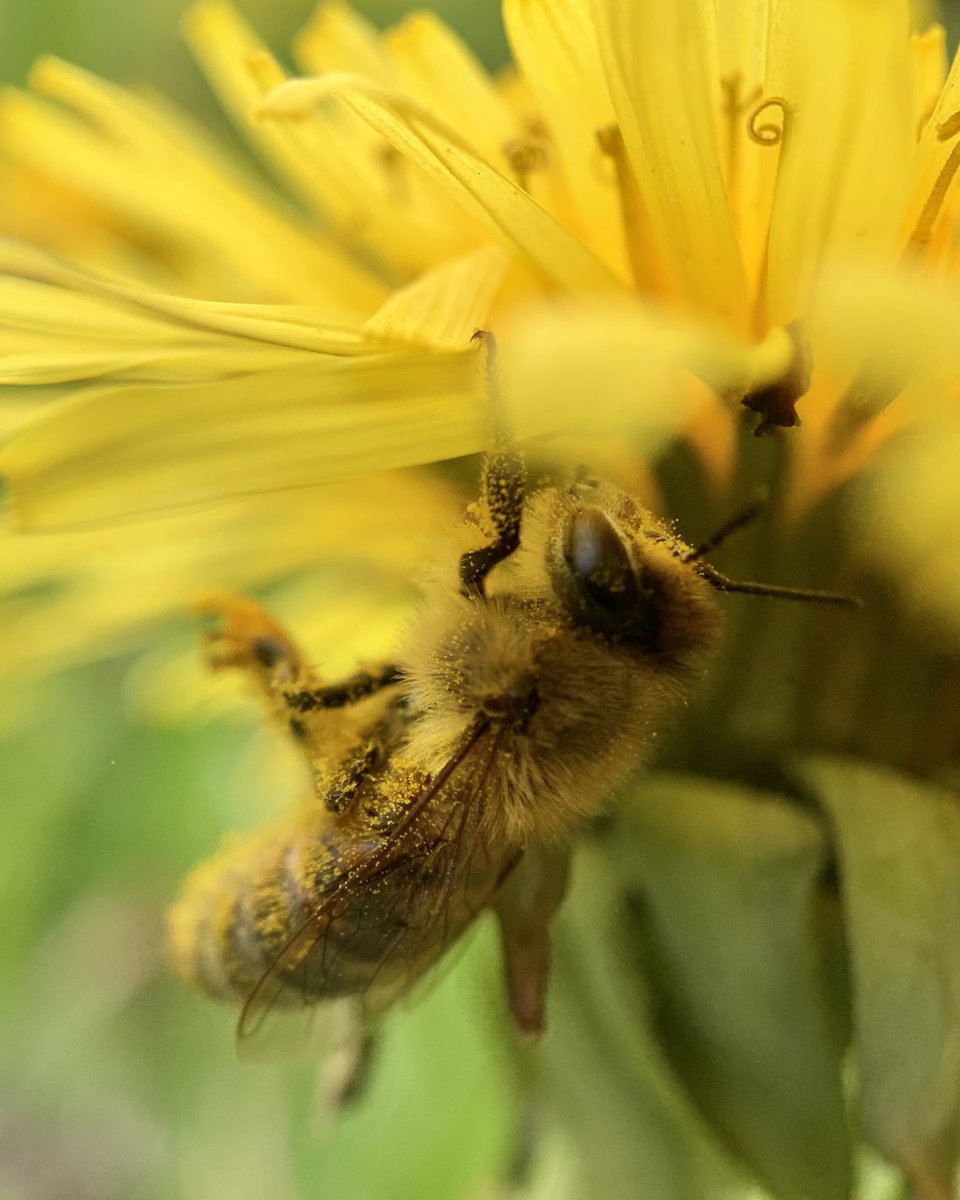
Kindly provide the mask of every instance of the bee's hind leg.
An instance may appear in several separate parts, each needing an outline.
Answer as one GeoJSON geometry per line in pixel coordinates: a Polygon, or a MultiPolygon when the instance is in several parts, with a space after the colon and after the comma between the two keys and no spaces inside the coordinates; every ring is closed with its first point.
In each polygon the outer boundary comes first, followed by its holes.
{"type": "Polygon", "coordinates": [[[492,904],[499,922],[509,1008],[519,1033],[535,1037],[544,1031],[551,955],[550,924],[566,892],[569,875],[570,851],[568,847],[556,844],[530,846],[503,886],[492,904]]]}

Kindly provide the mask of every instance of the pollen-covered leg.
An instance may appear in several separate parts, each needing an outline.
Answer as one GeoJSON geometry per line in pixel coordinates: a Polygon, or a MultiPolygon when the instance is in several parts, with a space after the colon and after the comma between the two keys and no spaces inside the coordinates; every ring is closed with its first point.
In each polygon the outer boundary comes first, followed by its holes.
{"type": "Polygon", "coordinates": [[[274,714],[282,720],[289,720],[291,706],[287,698],[287,691],[315,690],[320,684],[306,663],[302,653],[291,637],[258,603],[242,597],[228,596],[213,596],[198,604],[200,611],[214,618],[214,626],[206,635],[207,660],[214,670],[237,669],[248,674],[274,714]]]}
{"type": "Polygon", "coordinates": [[[545,1009],[551,957],[550,924],[565,894],[569,877],[570,851],[566,846],[551,844],[531,847],[508,878],[493,905],[499,921],[508,999],[511,1014],[519,1032],[533,1037],[542,1033],[545,1026],[545,1009]]]}
{"type": "Polygon", "coordinates": [[[392,664],[383,664],[371,670],[363,670],[335,684],[316,686],[291,686],[283,689],[283,695],[289,707],[297,712],[302,713],[320,709],[334,709],[348,706],[368,697],[385,688],[399,682],[403,676],[400,669],[392,664]]]}
{"type": "Polygon", "coordinates": [[[496,348],[494,337],[488,331],[478,331],[473,338],[486,348],[489,399],[493,409],[496,434],[494,446],[485,457],[481,474],[480,505],[482,523],[494,538],[489,544],[461,555],[459,567],[460,581],[465,594],[476,590],[482,594],[486,577],[491,570],[519,547],[522,514],[526,487],[526,469],[523,456],[510,440],[500,412],[495,360],[496,348]]]}

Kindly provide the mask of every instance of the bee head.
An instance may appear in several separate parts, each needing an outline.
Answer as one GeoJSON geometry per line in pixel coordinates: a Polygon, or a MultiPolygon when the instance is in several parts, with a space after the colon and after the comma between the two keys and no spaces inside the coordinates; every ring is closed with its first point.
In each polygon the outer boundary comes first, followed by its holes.
{"type": "Polygon", "coordinates": [[[670,531],[623,494],[609,486],[580,490],[571,495],[547,545],[547,566],[554,592],[574,624],[650,653],[674,656],[698,652],[712,643],[716,625],[716,607],[707,584],[679,556],[683,548],[670,531]]]}

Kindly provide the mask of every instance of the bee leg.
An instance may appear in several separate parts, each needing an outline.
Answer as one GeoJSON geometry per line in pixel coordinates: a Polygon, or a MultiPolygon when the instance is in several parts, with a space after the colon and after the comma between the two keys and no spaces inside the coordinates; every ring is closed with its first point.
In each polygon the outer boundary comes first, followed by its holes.
{"type": "Polygon", "coordinates": [[[379,1049],[376,1034],[358,1029],[351,1034],[348,1043],[325,1055],[320,1074],[317,1113],[322,1128],[329,1127],[343,1111],[361,1100],[371,1080],[379,1049]]]}
{"type": "Polygon", "coordinates": [[[297,645],[274,619],[258,604],[244,597],[214,596],[204,600],[197,606],[200,611],[215,618],[215,626],[206,636],[207,661],[214,670],[237,669],[246,672],[254,681],[272,710],[280,717],[287,717],[287,707],[283,690],[287,687],[312,688],[316,682],[297,645]]]}
{"type": "Polygon", "coordinates": [[[520,543],[521,520],[526,486],[526,468],[523,456],[507,436],[500,411],[498,383],[495,364],[496,346],[492,333],[480,330],[474,336],[474,340],[483,343],[487,352],[488,391],[493,408],[496,431],[494,445],[485,457],[481,474],[480,496],[482,516],[495,537],[492,543],[461,555],[459,566],[459,575],[463,594],[483,593],[485,578],[493,568],[516,550],[520,543]]]}
{"type": "Polygon", "coordinates": [[[343,707],[355,703],[400,680],[400,669],[392,665],[380,666],[371,671],[360,671],[338,684],[322,685],[308,666],[297,645],[282,628],[259,604],[242,597],[218,596],[201,601],[199,611],[215,616],[218,624],[206,637],[208,663],[216,670],[236,668],[244,670],[252,676],[279,716],[289,718],[295,735],[296,718],[289,715],[343,707]]]}
{"type": "Polygon", "coordinates": [[[493,906],[499,922],[509,1008],[519,1033],[538,1036],[544,1030],[546,998],[551,956],[550,923],[565,894],[569,875],[570,852],[568,847],[554,844],[530,847],[498,893],[493,906]]]}
{"type": "Polygon", "coordinates": [[[289,708],[300,714],[317,709],[329,709],[345,707],[370,696],[384,688],[399,682],[402,677],[401,669],[391,664],[386,664],[371,670],[362,670],[336,684],[320,686],[300,686],[283,688],[283,697],[289,708]]]}

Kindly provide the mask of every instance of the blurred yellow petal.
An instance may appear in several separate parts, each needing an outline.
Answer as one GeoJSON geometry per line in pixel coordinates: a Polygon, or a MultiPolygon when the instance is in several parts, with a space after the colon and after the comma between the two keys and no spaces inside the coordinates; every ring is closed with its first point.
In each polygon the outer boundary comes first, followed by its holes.
{"type": "Polygon", "coordinates": [[[912,109],[915,133],[919,136],[933,114],[947,77],[948,67],[946,41],[946,30],[940,25],[933,25],[928,29],[911,37],[909,49],[911,66],[912,100],[912,109]]]}
{"type": "Polygon", "coordinates": [[[318,3],[308,23],[294,39],[295,58],[311,73],[318,74],[330,71],[339,71],[360,74],[385,85],[393,81],[393,73],[379,35],[373,25],[349,5],[338,0],[318,3]]]}
{"type": "Polygon", "coordinates": [[[940,411],[955,404],[950,388],[960,387],[960,287],[956,283],[934,282],[918,270],[884,271],[862,265],[835,265],[825,273],[813,301],[809,329],[839,370],[858,373],[864,386],[852,388],[838,404],[837,419],[869,419],[896,398],[909,382],[939,398],[940,411]]]}
{"type": "Polygon", "coordinates": [[[694,385],[694,376],[719,394],[741,394],[751,387],[782,376],[793,354],[788,337],[778,335],[757,347],[747,346],[707,326],[670,326],[659,312],[632,304],[610,303],[588,307],[570,305],[516,315],[500,353],[505,403],[510,426],[522,437],[536,436],[550,430],[590,437],[616,432],[629,435],[632,445],[650,459],[689,422],[703,394],[694,385]]]}
{"type": "Polygon", "coordinates": [[[478,393],[476,354],[412,355],[321,362],[210,383],[157,387],[131,385],[90,389],[51,405],[0,451],[0,472],[9,478],[16,500],[16,515],[22,528],[64,527],[208,502],[226,496],[285,490],[372,470],[411,465],[480,450],[487,440],[488,418],[478,393]]]}
{"type": "Polygon", "coordinates": [[[303,354],[296,351],[247,347],[239,351],[233,345],[157,349],[150,351],[108,351],[101,347],[81,346],[71,348],[67,339],[59,339],[57,351],[47,348],[31,353],[11,353],[0,356],[0,385],[53,384],[109,377],[158,382],[191,382],[209,378],[220,379],[239,373],[268,371],[294,365],[303,360],[303,354]]]}
{"type": "Polygon", "coordinates": [[[284,262],[289,278],[279,299],[306,299],[335,294],[362,305],[374,302],[382,295],[382,286],[363,268],[321,235],[307,236],[292,217],[276,213],[265,189],[206,146],[196,134],[171,126],[163,108],[55,59],[44,59],[33,73],[32,82],[71,108],[60,108],[27,94],[7,90],[0,102],[0,134],[7,152],[143,225],[154,234],[183,239],[221,257],[235,275],[268,296],[278,285],[278,265],[284,262]]]}
{"type": "MultiPolygon", "coordinates": [[[[331,561],[342,578],[365,578],[372,613],[390,599],[396,605],[398,581],[407,581],[423,550],[448,528],[459,500],[447,485],[418,474],[392,472],[367,477],[361,489],[353,481],[333,482],[305,493],[279,494],[252,502],[240,498],[195,511],[165,515],[148,523],[121,523],[110,528],[14,537],[0,525],[0,552],[6,588],[22,589],[25,599],[5,597],[3,610],[7,635],[0,647],[0,674],[9,678],[54,672],[101,653],[142,646],[145,628],[152,622],[189,612],[200,595],[215,590],[246,590],[331,561]]],[[[332,619],[339,606],[324,587],[322,570],[318,579],[306,580],[291,595],[308,628],[332,619]]],[[[192,657],[199,667],[201,657],[193,645],[192,657]]]]}
{"type": "MultiPolygon", "coordinates": [[[[130,336],[131,320],[142,314],[160,319],[153,335],[168,336],[170,326],[193,332],[224,334],[258,343],[291,349],[343,355],[369,352],[359,326],[345,318],[302,307],[247,304],[198,300],[130,285],[78,271],[32,248],[0,240],[0,270],[18,281],[0,280],[0,321],[36,328],[51,327],[54,318],[80,319],[82,325],[100,321],[102,330],[108,327],[111,311],[118,311],[116,326],[126,338],[130,336]],[[80,296],[89,295],[112,304],[90,304],[85,312],[80,296]],[[5,314],[2,304],[19,301],[27,306],[25,310],[14,307],[5,314]],[[49,286],[28,288],[21,283],[49,286]],[[65,292],[55,293],[52,288],[62,288],[65,292]]],[[[145,322],[140,327],[141,335],[147,337],[145,322]]],[[[62,332],[69,332],[72,326],[65,322],[62,332]]]]}
{"type": "Polygon", "coordinates": [[[395,292],[365,325],[365,331],[371,338],[439,349],[462,349],[468,344],[474,332],[485,325],[492,305],[508,267],[507,255],[498,247],[487,247],[468,256],[449,262],[426,273],[411,284],[395,292]]]}
{"type": "Polygon", "coordinates": [[[264,119],[306,119],[321,101],[336,97],[344,101],[397,149],[423,169],[487,226],[492,224],[520,254],[524,255],[545,277],[571,293],[607,293],[621,290],[621,285],[583,243],[571,235],[517,185],[492,168],[444,122],[401,95],[379,88],[359,77],[332,75],[314,80],[292,80],[269,93],[259,108],[264,119]]]}
{"type": "Polygon", "coordinates": [[[411,13],[396,28],[385,35],[385,47],[394,70],[397,87],[426,110],[440,115],[491,164],[503,162],[505,144],[520,132],[513,114],[500,97],[489,76],[475,56],[432,12],[411,13]]]}
{"type": "Polygon", "coordinates": [[[746,284],[724,180],[717,139],[719,87],[710,10],[705,1],[671,4],[656,0],[637,0],[626,5],[618,0],[595,0],[593,7],[611,93],[636,178],[672,291],[701,311],[734,328],[746,329],[746,284]]]}
{"type": "Polygon", "coordinates": [[[766,98],[784,108],[782,141],[770,151],[780,155],[770,227],[765,315],[767,323],[784,325],[802,314],[821,261],[827,252],[850,254],[870,251],[892,254],[904,200],[913,135],[908,50],[908,0],[802,0],[782,6],[771,36],[766,98]]]}
{"type": "MultiPolygon", "coordinates": [[[[326,678],[335,679],[349,674],[360,663],[370,663],[387,657],[394,651],[398,637],[410,619],[417,593],[395,578],[374,576],[369,570],[347,579],[342,571],[326,571],[322,567],[305,583],[281,589],[270,596],[271,609],[289,628],[297,630],[298,642],[306,648],[326,678]]],[[[125,691],[137,709],[150,719],[168,723],[216,717],[226,713],[249,713],[249,699],[229,676],[218,676],[206,669],[192,637],[189,646],[177,652],[168,642],[140,659],[132,668],[125,691]]],[[[451,508],[440,506],[436,511],[449,521],[451,508]]]]}

